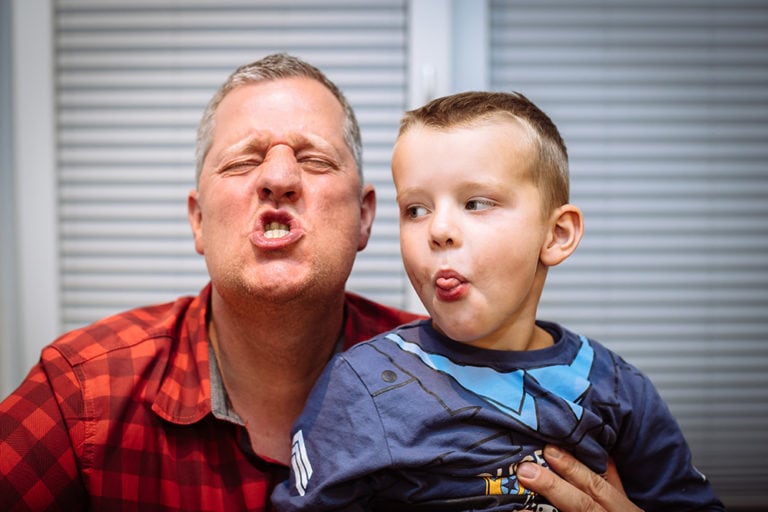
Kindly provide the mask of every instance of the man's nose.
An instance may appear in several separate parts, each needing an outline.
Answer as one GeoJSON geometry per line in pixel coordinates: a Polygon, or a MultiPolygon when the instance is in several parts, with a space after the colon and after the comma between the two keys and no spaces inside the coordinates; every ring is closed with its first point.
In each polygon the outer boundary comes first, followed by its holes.
{"type": "Polygon", "coordinates": [[[270,149],[260,167],[258,177],[258,193],[261,200],[284,201],[295,202],[300,197],[302,190],[301,170],[292,149],[286,146],[277,146],[270,149]]]}

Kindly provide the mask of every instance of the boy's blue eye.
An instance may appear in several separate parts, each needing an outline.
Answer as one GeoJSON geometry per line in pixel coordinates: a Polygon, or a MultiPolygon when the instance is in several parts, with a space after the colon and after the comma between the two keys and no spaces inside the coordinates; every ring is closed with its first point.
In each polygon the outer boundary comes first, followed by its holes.
{"type": "Polygon", "coordinates": [[[417,218],[425,215],[427,211],[425,207],[421,206],[410,206],[406,208],[406,213],[407,217],[412,218],[417,218]]]}
{"type": "Polygon", "coordinates": [[[483,210],[487,209],[493,206],[492,202],[488,200],[478,199],[474,199],[467,202],[465,206],[466,210],[476,211],[483,210]]]}

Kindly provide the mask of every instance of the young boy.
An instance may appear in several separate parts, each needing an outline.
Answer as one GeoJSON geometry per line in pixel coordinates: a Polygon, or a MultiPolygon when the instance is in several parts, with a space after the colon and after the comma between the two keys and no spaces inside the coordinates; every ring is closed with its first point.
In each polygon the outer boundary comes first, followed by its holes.
{"type": "Polygon", "coordinates": [[[404,116],[393,154],[392,168],[400,213],[401,249],[407,275],[432,319],[405,325],[335,357],[319,380],[294,430],[291,478],[272,495],[277,510],[555,510],[544,500],[519,484],[514,470],[523,461],[541,462],[544,444],[554,443],[570,451],[594,471],[604,473],[609,457],[615,461],[626,492],[633,502],[647,511],[724,511],[705,477],[692,466],[690,451],[675,420],[650,381],[635,368],[598,343],[549,322],[535,320],[548,269],[572,255],[583,234],[581,210],[570,204],[566,148],[553,122],[521,94],[469,92],[438,99],[404,116]]]}

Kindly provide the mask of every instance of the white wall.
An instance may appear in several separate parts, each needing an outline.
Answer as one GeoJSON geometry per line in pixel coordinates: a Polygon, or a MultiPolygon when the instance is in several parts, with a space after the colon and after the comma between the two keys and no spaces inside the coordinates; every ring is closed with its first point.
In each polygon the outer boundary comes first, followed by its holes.
{"type": "Polygon", "coordinates": [[[3,64],[9,66],[12,132],[2,143],[11,145],[12,175],[4,174],[3,185],[8,187],[2,194],[8,200],[5,213],[14,220],[4,230],[3,236],[16,251],[3,250],[2,317],[9,319],[1,332],[0,346],[4,357],[2,383],[5,392],[20,379],[37,359],[40,349],[58,335],[58,261],[56,217],[55,161],[56,155],[53,111],[53,56],[50,1],[44,0],[13,0],[4,6],[4,19],[11,19],[10,42],[10,61],[3,64]]]}

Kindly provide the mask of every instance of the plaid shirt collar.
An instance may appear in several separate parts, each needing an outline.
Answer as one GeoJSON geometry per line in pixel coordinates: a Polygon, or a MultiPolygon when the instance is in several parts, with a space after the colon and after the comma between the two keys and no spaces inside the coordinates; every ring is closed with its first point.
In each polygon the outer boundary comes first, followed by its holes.
{"type": "Polygon", "coordinates": [[[211,412],[211,372],[206,321],[212,285],[208,283],[198,296],[193,299],[185,315],[181,318],[177,330],[176,349],[171,351],[166,371],[152,407],[153,411],[166,421],[182,425],[189,425],[199,421],[211,412]]]}

